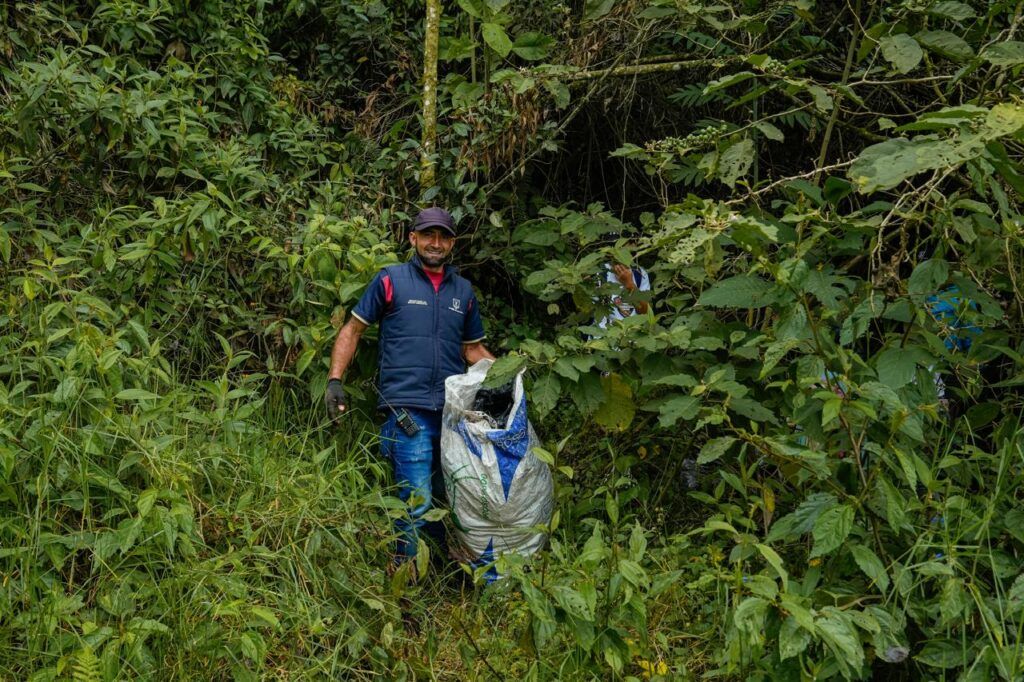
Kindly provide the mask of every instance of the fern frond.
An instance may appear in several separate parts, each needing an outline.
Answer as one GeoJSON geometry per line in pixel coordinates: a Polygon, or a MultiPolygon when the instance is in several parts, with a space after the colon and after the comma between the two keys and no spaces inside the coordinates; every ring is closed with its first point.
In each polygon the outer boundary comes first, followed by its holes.
{"type": "Polygon", "coordinates": [[[722,90],[718,90],[705,95],[703,91],[707,84],[705,83],[691,83],[669,95],[667,99],[671,102],[680,106],[685,109],[698,107],[715,103],[728,103],[734,99],[729,94],[722,90]]]}
{"type": "Polygon", "coordinates": [[[698,168],[696,164],[688,162],[674,169],[669,178],[671,182],[681,184],[688,187],[698,187],[707,183],[708,180],[704,170],[698,168]]]}
{"type": "Polygon", "coordinates": [[[801,128],[805,130],[810,129],[812,121],[811,115],[804,111],[793,111],[781,115],[776,118],[777,122],[784,126],[794,128],[801,128]]]}
{"type": "Polygon", "coordinates": [[[717,56],[731,55],[735,54],[735,50],[719,38],[716,38],[698,31],[691,31],[686,33],[684,37],[686,41],[688,49],[693,50],[697,48],[702,48],[717,56]]]}
{"type": "Polygon", "coordinates": [[[76,682],[101,682],[100,666],[100,662],[91,648],[87,646],[77,652],[75,656],[75,660],[72,670],[72,679],[76,682]]]}

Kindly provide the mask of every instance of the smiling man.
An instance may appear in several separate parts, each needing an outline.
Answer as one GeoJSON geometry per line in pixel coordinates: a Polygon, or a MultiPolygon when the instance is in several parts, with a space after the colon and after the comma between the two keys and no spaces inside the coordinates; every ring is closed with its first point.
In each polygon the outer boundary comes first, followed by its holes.
{"type": "Polygon", "coordinates": [[[445,494],[440,466],[440,437],[445,379],[483,358],[494,358],[483,344],[484,332],[478,304],[471,285],[448,262],[456,237],[453,216],[441,208],[427,208],[418,213],[408,237],[414,252],[409,262],[384,268],[376,275],[334,342],[325,401],[330,419],[337,420],[347,407],[343,379],[361,336],[370,324],[379,323],[379,408],[387,416],[381,430],[382,453],[391,460],[400,498],[407,502],[413,498],[408,518],[395,521],[399,537],[395,563],[415,557],[420,529],[440,543],[442,530],[440,523],[426,523],[423,518],[435,497],[445,494]]]}

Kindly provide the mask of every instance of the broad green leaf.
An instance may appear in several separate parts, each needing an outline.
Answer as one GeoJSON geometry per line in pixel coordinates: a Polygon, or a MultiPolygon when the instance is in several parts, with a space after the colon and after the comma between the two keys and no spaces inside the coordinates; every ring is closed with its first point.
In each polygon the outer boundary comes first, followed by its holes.
{"type": "Polygon", "coordinates": [[[1019,104],[1004,103],[994,106],[986,117],[984,129],[985,139],[991,139],[1019,132],[1024,126],[1024,108],[1019,104]]]}
{"type": "Polygon", "coordinates": [[[615,4],[615,0],[585,0],[583,18],[584,21],[591,21],[599,18],[609,13],[615,4]]]}
{"type": "Polygon", "coordinates": [[[157,499],[159,492],[158,490],[150,488],[141,493],[137,501],[137,509],[140,518],[145,518],[152,509],[157,499]]]}
{"type": "Polygon", "coordinates": [[[308,348],[301,353],[297,361],[295,370],[296,376],[301,376],[306,369],[317,354],[317,348],[308,348]]]}
{"type": "Polygon", "coordinates": [[[862,193],[894,188],[905,180],[925,171],[954,167],[982,154],[985,142],[1011,133],[1020,127],[1017,123],[1017,112],[1012,111],[1012,105],[1000,105],[1005,107],[994,114],[990,113],[985,127],[976,134],[967,134],[951,140],[917,139],[895,138],[866,148],[848,169],[848,176],[862,193]]]}
{"type": "Polygon", "coordinates": [[[482,35],[485,43],[501,57],[503,58],[507,57],[514,45],[507,35],[503,27],[498,24],[489,22],[482,25],[482,35]]]}
{"type": "Polygon", "coordinates": [[[818,519],[824,512],[838,504],[836,497],[830,493],[817,492],[811,494],[799,505],[795,511],[781,518],[774,524],[766,541],[772,542],[790,537],[795,537],[812,531],[818,519]]]}
{"type": "Polygon", "coordinates": [[[755,73],[748,71],[741,71],[709,82],[703,91],[704,96],[714,92],[731,86],[754,77],[755,73]]]}
{"type": "Polygon", "coordinates": [[[689,374],[673,374],[673,375],[662,377],[655,380],[651,383],[658,385],[673,386],[687,388],[692,388],[698,385],[699,381],[689,374]]]}
{"type": "Polygon", "coordinates": [[[255,663],[259,662],[263,656],[262,651],[262,638],[257,632],[249,630],[243,633],[239,639],[239,645],[243,655],[255,663]]]}
{"type": "Polygon", "coordinates": [[[632,391],[629,385],[618,374],[611,374],[601,379],[601,384],[604,396],[603,400],[594,415],[595,422],[607,429],[617,431],[623,431],[632,423],[636,409],[632,391]]]}
{"type": "Polygon", "coordinates": [[[811,633],[799,625],[793,616],[788,616],[783,622],[779,632],[779,656],[782,661],[798,655],[806,649],[811,640],[811,633]]]}
{"type": "MultiPolygon", "coordinates": [[[[439,58],[445,61],[457,61],[471,58],[478,44],[467,35],[449,37],[441,36],[438,50],[439,58]]],[[[470,97],[471,89],[474,84],[468,83],[462,83],[463,89],[456,88],[453,92],[453,101],[458,98],[462,101],[468,100],[473,101],[477,98],[470,97]]]]}
{"type": "Polygon", "coordinates": [[[858,671],[864,662],[864,653],[859,636],[850,617],[835,607],[826,607],[822,609],[822,616],[815,620],[815,626],[819,635],[826,643],[833,652],[837,660],[858,671]]]}
{"type": "Polygon", "coordinates": [[[765,617],[767,613],[768,603],[765,599],[755,596],[745,598],[736,608],[733,613],[733,619],[737,629],[750,633],[760,633],[763,629],[765,617]]]}
{"type": "Polygon", "coordinates": [[[738,179],[748,172],[753,162],[755,155],[754,142],[749,138],[745,138],[732,144],[719,154],[717,164],[717,176],[723,183],[732,188],[738,179]]]}
{"type": "Polygon", "coordinates": [[[939,603],[942,624],[950,624],[961,622],[961,618],[971,602],[963,586],[963,582],[960,578],[952,577],[944,581],[939,603]]]}
{"type": "Polygon", "coordinates": [[[428,522],[438,522],[445,518],[448,514],[450,510],[438,508],[434,508],[423,514],[423,519],[428,522]]]}
{"type": "Polygon", "coordinates": [[[883,57],[893,65],[894,70],[904,74],[914,69],[921,61],[923,57],[923,52],[917,41],[908,34],[899,34],[882,38],[879,42],[883,57]]]}
{"type": "Polygon", "coordinates": [[[646,572],[637,562],[627,559],[621,559],[618,563],[618,571],[629,583],[638,588],[644,588],[647,583],[647,576],[646,572]]]}
{"type": "Polygon", "coordinates": [[[1024,572],[1013,581],[1006,598],[1007,607],[1009,615],[1014,615],[1024,611],[1024,572]]]}
{"type": "Polygon", "coordinates": [[[990,63],[997,66],[1009,67],[1024,64],[1024,42],[1020,41],[1006,41],[994,44],[988,47],[982,52],[981,57],[990,63]]]}
{"type": "Polygon", "coordinates": [[[781,579],[783,592],[788,591],[788,573],[785,568],[783,560],[777,552],[769,546],[759,543],[756,546],[758,550],[765,559],[775,570],[781,579]]]}
{"type": "Polygon", "coordinates": [[[777,423],[778,420],[774,413],[755,400],[745,397],[734,397],[729,400],[728,406],[730,410],[747,418],[755,422],[762,422],[777,423]]]}
{"type": "Polygon", "coordinates": [[[538,32],[530,31],[518,35],[511,49],[520,57],[527,60],[540,60],[546,58],[555,41],[550,37],[538,32]]]}
{"type": "Polygon", "coordinates": [[[835,176],[829,176],[825,182],[823,189],[824,198],[832,205],[836,205],[853,191],[852,183],[842,178],[835,176]]]}
{"type": "Polygon", "coordinates": [[[825,401],[822,408],[821,426],[824,427],[839,416],[843,403],[842,398],[838,397],[831,398],[825,401]]]}
{"type": "Polygon", "coordinates": [[[120,400],[151,400],[160,398],[161,397],[157,394],[144,389],[133,388],[129,389],[125,389],[116,394],[115,399],[120,400]]]}
{"type": "Polygon", "coordinates": [[[951,19],[958,22],[962,22],[975,17],[976,13],[968,4],[954,0],[943,0],[936,3],[928,8],[928,13],[933,15],[951,19]]]}
{"type": "Polygon", "coordinates": [[[459,6],[466,12],[475,18],[480,19],[484,19],[488,16],[488,11],[485,5],[479,0],[458,0],[459,6]]]}
{"type": "Polygon", "coordinates": [[[549,452],[543,448],[539,447],[533,447],[530,451],[537,459],[550,466],[555,464],[554,456],[549,452]]]}
{"type": "Polygon", "coordinates": [[[754,126],[769,140],[781,142],[785,139],[782,131],[774,125],[766,121],[759,121],[754,123],[754,126]]]}
{"type": "Polygon", "coordinates": [[[828,308],[834,310],[840,308],[839,300],[845,297],[846,291],[836,284],[842,280],[834,276],[818,270],[811,270],[806,276],[800,288],[805,292],[813,294],[818,300],[828,308]]]}
{"type": "Polygon", "coordinates": [[[661,405],[659,411],[659,423],[662,428],[668,428],[672,426],[680,419],[689,421],[695,418],[700,408],[701,402],[699,398],[695,396],[683,395],[674,397],[668,400],[661,405]]]}
{"type": "Polygon", "coordinates": [[[905,138],[896,138],[865,148],[848,168],[848,176],[862,194],[892,188],[909,178],[933,167],[926,159],[921,159],[919,153],[923,148],[926,153],[930,148],[905,138]]]}
{"type": "Polygon", "coordinates": [[[52,398],[55,403],[62,404],[76,402],[81,399],[82,380],[80,376],[70,375],[62,378],[52,395],[52,398]]]}
{"type": "Polygon", "coordinates": [[[923,296],[935,294],[948,277],[949,271],[949,266],[946,260],[939,258],[931,258],[920,263],[916,266],[909,279],[908,290],[912,296],[923,296]]]}
{"type": "Polygon", "coordinates": [[[717,282],[701,294],[697,304],[713,307],[738,308],[760,308],[770,304],[772,300],[771,294],[773,290],[772,283],[752,275],[739,275],[717,282]]]}
{"type": "Polygon", "coordinates": [[[561,393],[561,382],[553,373],[549,372],[543,377],[539,379],[534,383],[533,388],[529,395],[533,405],[537,412],[538,416],[542,417],[548,414],[555,406],[561,393]]]}
{"type": "Polygon", "coordinates": [[[822,112],[830,112],[834,106],[834,101],[832,95],[824,88],[818,85],[813,84],[806,86],[807,91],[812,95],[816,109],[822,112]]]}
{"type": "Polygon", "coordinates": [[[49,193],[48,189],[36,183],[28,182],[17,183],[18,188],[33,192],[42,193],[49,193]]]}
{"type": "Polygon", "coordinates": [[[570,92],[567,86],[559,80],[544,80],[544,86],[552,96],[556,110],[564,109],[570,103],[570,92]]]}
{"type": "Polygon", "coordinates": [[[606,646],[604,649],[603,654],[605,661],[612,670],[613,672],[617,674],[621,672],[624,666],[623,655],[616,646],[606,646]]]}
{"type": "Polygon", "coordinates": [[[886,592],[888,590],[890,583],[889,577],[882,562],[872,549],[863,545],[857,544],[850,548],[855,561],[864,574],[875,583],[882,592],[886,592]]]}
{"type": "Polygon", "coordinates": [[[876,358],[875,363],[879,381],[893,389],[897,389],[909,383],[914,379],[916,370],[915,358],[916,354],[905,348],[891,348],[881,352],[876,358]]]}
{"type": "Polygon", "coordinates": [[[808,599],[792,593],[784,592],[779,597],[781,607],[788,612],[800,627],[812,634],[815,634],[814,614],[809,607],[810,603],[808,599]]]}
{"type": "Polygon", "coordinates": [[[634,561],[641,561],[647,548],[647,540],[643,529],[639,523],[635,523],[632,529],[629,539],[629,558],[634,561]]]}
{"type": "Polygon", "coordinates": [[[591,535],[586,542],[580,555],[579,559],[585,568],[592,570],[606,558],[608,554],[608,549],[604,542],[600,529],[600,525],[595,525],[591,535]]]}
{"type": "Polygon", "coordinates": [[[934,53],[955,61],[965,61],[974,57],[974,50],[964,39],[951,32],[942,30],[931,30],[918,32],[914,37],[919,44],[934,53]]]}
{"type": "Polygon", "coordinates": [[[843,544],[853,527],[854,511],[850,506],[845,504],[829,509],[822,513],[815,522],[812,534],[815,541],[810,555],[812,558],[822,556],[835,550],[843,544]]]}
{"type": "Polygon", "coordinates": [[[597,373],[587,373],[580,376],[579,381],[568,392],[576,406],[583,415],[589,416],[599,408],[604,401],[604,393],[601,380],[597,373]]]}
{"type": "Polygon", "coordinates": [[[964,654],[961,647],[958,643],[948,640],[936,640],[926,644],[920,653],[914,656],[915,660],[922,664],[933,668],[950,669],[956,668],[964,664],[964,654]]]}
{"type": "Polygon", "coordinates": [[[484,384],[485,387],[490,388],[501,386],[512,380],[525,365],[527,361],[526,357],[521,355],[510,353],[497,359],[489,369],[484,384]]]}
{"type": "Polygon", "coordinates": [[[280,627],[280,622],[275,613],[270,609],[265,606],[251,606],[251,613],[264,622],[276,629],[280,627]]]}
{"type": "Polygon", "coordinates": [[[593,620],[593,616],[584,597],[577,591],[567,586],[561,585],[552,585],[549,589],[559,607],[563,609],[568,615],[585,621],[589,621],[593,620]]]}
{"type": "Polygon", "coordinates": [[[536,618],[543,622],[554,622],[555,613],[550,603],[546,594],[540,590],[529,580],[521,580],[520,585],[524,599],[532,615],[536,618]]]}
{"type": "Polygon", "coordinates": [[[701,449],[697,459],[697,464],[706,464],[718,460],[737,439],[733,437],[727,436],[711,439],[706,442],[701,449]]]}
{"type": "MultiPolygon", "coordinates": [[[[511,235],[514,242],[524,243],[539,246],[550,246],[557,243],[562,239],[557,222],[549,220],[531,221],[518,226],[511,235]]],[[[545,276],[545,280],[550,279],[545,276]]]]}
{"type": "Polygon", "coordinates": [[[762,368],[759,375],[759,379],[764,379],[790,351],[800,345],[801,341],[793,338],[786,338],[768,345],[765,350],[762,368]]]}

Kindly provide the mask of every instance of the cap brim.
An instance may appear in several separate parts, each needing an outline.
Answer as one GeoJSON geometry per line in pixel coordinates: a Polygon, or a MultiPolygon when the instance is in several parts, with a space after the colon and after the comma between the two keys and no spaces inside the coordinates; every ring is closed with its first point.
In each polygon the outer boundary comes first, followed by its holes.
{"type": "Polygon", "coordinates": [[[411,229],[414,231],[420,231],[435,227],[440,228],[444,230],[454,237],[456,236],[454,229],[447,225],[442,223],[433,222],[429,222],[424,224],[415,226],[411,229]]]}

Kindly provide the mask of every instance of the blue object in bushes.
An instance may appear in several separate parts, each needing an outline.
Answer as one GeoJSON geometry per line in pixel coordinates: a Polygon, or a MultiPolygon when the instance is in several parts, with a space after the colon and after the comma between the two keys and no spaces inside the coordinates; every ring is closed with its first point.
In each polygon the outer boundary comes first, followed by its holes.
{"type": "Polygon", "coordinates": [[[969,351],[974,338],[982,333],[981,328],[960,318],[965,305],[972,310],[978,310],[977,302],[962,296],[958,286],[953,285],[929,297],[926,302],[929,311],[936,320],[949,331],[944,341],[946,346],[949,350],[969,351]]]}

